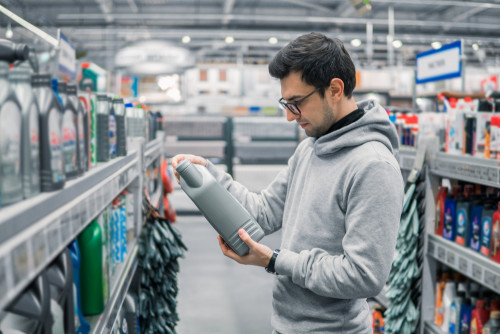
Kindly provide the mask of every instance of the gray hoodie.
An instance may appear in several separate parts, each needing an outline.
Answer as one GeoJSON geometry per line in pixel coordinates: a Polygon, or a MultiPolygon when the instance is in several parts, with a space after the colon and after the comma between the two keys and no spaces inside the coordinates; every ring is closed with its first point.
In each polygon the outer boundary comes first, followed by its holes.
{"type": "Polygon", "coordinates": [[[216,179],[237,198],[257,220],[267,234],[282,228],[281,251],[276,259],[275,269],[278,274],[273,289],[273,302],[272,327],[280,333],[371,333],[371,312],[365,298],[376,296],[382,289],[388,277],[391,266],[403,203],[404,184],[396,157],[399,138],[384,109],[373,101],[363,101],[356,104],[366,112],[358,121],[318,138],[308,138],[300,143],[287,166],[261,194],[252,193],[210,163],[206,166],[216,179]]]}

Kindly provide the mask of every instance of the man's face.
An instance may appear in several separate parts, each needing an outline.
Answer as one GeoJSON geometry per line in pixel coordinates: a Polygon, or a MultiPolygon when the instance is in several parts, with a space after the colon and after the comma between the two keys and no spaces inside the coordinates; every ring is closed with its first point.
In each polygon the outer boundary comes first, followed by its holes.
{"type": "Polygon", "coordinates": [[[292,103],[300,101],[297,105],[301,112],[301,115],[295,115],[286,107],[287,121],[296,121],[305,131],[306,135],[317,138],[326,133],[329,128],[337,121],[334,109],[329,105],[327,97],[328,87],[325,92],[325,97],[321,97],[319,92],[314,93],[305,99],[302,99],[315,90],[314,86],[309,85],[302,81],[301,76],[301,72],[291,72],[289,75],[281,80],[281,90],[282,96],[287,103],[292,103]]]}

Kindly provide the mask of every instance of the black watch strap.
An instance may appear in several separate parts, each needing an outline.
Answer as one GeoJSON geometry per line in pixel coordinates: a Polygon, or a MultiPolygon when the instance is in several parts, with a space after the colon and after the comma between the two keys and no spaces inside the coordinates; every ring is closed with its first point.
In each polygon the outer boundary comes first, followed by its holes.
{"type": "Polygon", "coordinates": [[[278,274],[275,269],[275,263],[278,255],[280,251],[280,249],[276,249],[273,254],[266,268],[264,269],[269,273],[270,273],[278,275],[278,274]]]}

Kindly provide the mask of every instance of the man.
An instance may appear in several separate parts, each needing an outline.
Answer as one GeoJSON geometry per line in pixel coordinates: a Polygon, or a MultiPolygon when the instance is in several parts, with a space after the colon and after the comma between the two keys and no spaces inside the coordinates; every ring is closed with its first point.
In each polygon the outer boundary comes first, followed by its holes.
{"type": "Polygon", "coordinates": [[[281,250],[275,250],[254,241],[240,228],[239,235],[251,250],[241,258],[230,249],[219,235],[219,243],[223,253],[239,263],[265,267],[269,271],[277,274],[273,290],[273,311],[271,322],[276,333],[371,333],[371,313],[365,298],[377,295],[384,286],[390,271],[403,203],[404,185],[395,155],[398,150],[398,136],[384,109],[373,101],[355,102],[352,95],[355,84],[355,67],[348,53],[341,42],[318,33],[311,33],[299,37],[280,50],[268,67],[271,76],[280,79],[282,97],[279,102],[286,108],[288,121],[296,121],[309,137],[300,143],[287,166],[261,194],[251,192],[203,158],[189,155],[178,155],[171,160],[174,168],[185,158],[205,166],[225,188],[241,202],[268,234],[282,229],[281,250]]]}

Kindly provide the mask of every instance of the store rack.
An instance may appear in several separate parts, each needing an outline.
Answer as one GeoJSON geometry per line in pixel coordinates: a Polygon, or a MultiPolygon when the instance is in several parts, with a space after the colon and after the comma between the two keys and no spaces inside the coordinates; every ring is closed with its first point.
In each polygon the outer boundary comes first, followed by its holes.
{"type": "MultiPolygon", "coordinates": [[[[155,161],[159,161],[161,164],[161,158],[163,157],[163,153],[164,141],[165,137],[163,132],[159,131],[155,140],[150,142],[146,145],[144,157],[144,169],[149,168],[155,161]]],[[[159,208],[161,203],[161,199],[163,191],[163,183],[158,179],[158,186],[154,193],[150,195],[150,200],[153,205],[157,208],[159,208]]]]}
{"type": "Polygon", "coordinates": [[[415,163],[416,155],[416,149],[412,147],[401,146],[399,153],[398,161],[401,169],[405,171],[411,171],[413,168],[415,163]]]}

